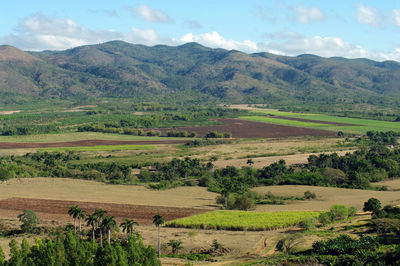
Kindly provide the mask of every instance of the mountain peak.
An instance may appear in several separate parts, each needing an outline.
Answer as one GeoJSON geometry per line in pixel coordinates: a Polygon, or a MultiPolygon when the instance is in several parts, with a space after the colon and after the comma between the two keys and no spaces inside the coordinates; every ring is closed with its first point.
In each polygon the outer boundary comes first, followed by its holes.
{"type": "Polygon", "coordinates": [[[7,61],[11,62],[15,61],[30,62],[37,60],[36,58],[27,53],[12,46],[6,45],[1,45],[0,48],[0,61],[7,61]]]}

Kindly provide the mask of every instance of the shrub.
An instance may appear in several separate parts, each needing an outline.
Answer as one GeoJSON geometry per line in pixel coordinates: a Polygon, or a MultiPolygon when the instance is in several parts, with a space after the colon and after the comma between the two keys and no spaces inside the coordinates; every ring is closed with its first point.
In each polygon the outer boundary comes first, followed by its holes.
{"type": "Polygon", "coordinates": [[[374,198],[370,198],[367,202],[364,203],[364,207],[363,210],[366,211],[370,211],[374,214],[376,214],[380,209],[381,211],[381,203],[378,199],[374,198]]]}
{"type": "Polygon", "coordinates": [[[320,214],[318,218],[318,221],[324,226],[332,222],[333,218],[331,213],[329,212],[324,212],[320,214]]]}
{"type": "Polygon", "coordinates": [[[318,220],[316,220],[318,219],[314,217],[310,217],[305,219],[301,221],[300,220],[299,226],[305,230],[309,230],[315,228],[316,225],[318,220]]]}
{"type": "Polygon", "coordinates": [[[39,220],[39,219],[34,211],[27,209],[22,213],[18,215],[19,220],[22,224],[21,225],[21,229],[25,232],[33,232],[36,228],[40,221],[39,220]]]}
{"type": "Polygon", "coordinates": [[[348,217],[353,217],[355,216],[357,212],[357,208],[353,206],[349,208],[348,211],[348,217]]]}
{"type": "Polygon", "coordinates": [[[235,209],[247,211],[255,208],[255,204],[253,199],[250,197],[246,195],[241,195],[236,197],[234,202],[233,207],[235,209]]]}
{"type": "Polygon", "coordinates": [[[333,218],[334,219],[344,219],[348,217],[348,210],[346,206],[342,205],[332,205],[330,211],[333,218]]]}
{"type": "Polygon", "coordinates": [[[316,198],[316,194],[309,191],[305,191],[304,194],[304,198],[307,199],[314,199],[316,198]]]}

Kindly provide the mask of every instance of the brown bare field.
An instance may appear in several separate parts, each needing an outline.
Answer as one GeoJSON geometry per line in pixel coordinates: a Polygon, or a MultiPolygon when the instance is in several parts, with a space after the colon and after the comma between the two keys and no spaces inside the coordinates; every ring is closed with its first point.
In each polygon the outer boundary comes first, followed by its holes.
{"type": "MultiPolygon", "coordinates": [[[[303,153],[305,154],[285,155],[274,156],[262,157],[252,158],[253,162],[254,162],[253,167],[257,168],[261,168],[267,166],[280,160],[285,160],[286,164],[289,165],[307,163],[307,160],[310,155],[318,155],[322,153],[303,153]]],[[[249,159],[229,159],[227,160],[219,160],[213,163],[216,167],[220,168],[228,166],[232,166],[239,167],[248,166],[247,161],[249,159]]],[[[345,151],[337,151],[336,153],[341,156],[349,152],[353,152],[350,150],[345,151]]],[[[326,154],[330,154],[334,152],[324,152],[326,154]]]]}
{"type": "Polygon", "coordinates": [[[57,220],[59,223],[71,220],[67,213],[70,206],[79,205],[81,209],[89,213],[93,213],[97,209],[101,209],[106,210],[108,215],[114,216],[117,222],[119,222],[128,217],[133,218],[141,225],[152,225],[153,216],[157,213],[161,213],[166,221],[177,219],[208,211],[207,209],[175,207],[157,206],[124,204],[106,203],[100,203],[76,201],[54,200],[50,200],[26,198],[10,198],[8,199],[0,200],[0,212],[3,211],[10,213],[15,213],[17,215],[27,208],[36,212],[41,220],[57,220]]]}
{"type": "Polygon", "coordinates": [[[395,179],[397,180],[389,180],[375,183],[376,185],[381,186],[386,186],[388,189],[389,190],[399,191],[400,189],[400,179],[395,179]]]}
{"type": "MultiPolygon", "coordinates": [[[[360,212],[363,207],[363,203],[372,197],[379,199],[383,205],[392,204],[398,204],[400,201],[400,193],[393,191],[377,191],[353,189],[348,189],[328,187],[320,187],[297,185],[284,185],[280,186],[257,187],[251,190],[264,194],[265,194],[269,191],[275,195],[282,196],[303,196],[304,192],[308,190],[316,194],[317,198],[316,200],[294,201],[290,204],[284,205],[260,205],[257,207],[257,211],[281,211],[285,210],[290,211],[297,210],[301,211],[305,210],[320,211],[330,209],[331,205],[339,204],[356,207],[360,212]]],[[[386,181],[389,186],[391,182],[398,184],[398,180],[386,181]]]]}
{"type": "Polygon", "coordinates": [[[200,136],[204,136],[208,132],[212,131],[225,132],[231,132],[233,137],[238,138],[274,138],[278,137],[301,136],[337,136],[336,132],[297,127],[279,125],[236,119],[217,119],[224,125],[202,126],[170,128],[161,128],[157,129],[164,134],[168,131],[174,130],[191,132],[194,131],[200,136]]]}
{"type": "Polygon", "coordinates": [[[16,110],[14,111],[0,111],[0,115],[5,115],[17,113],[22,112],[20,110],[16,110]]]}
{"type": "Polygon", "coordinates": [[[216,193],[208,192],[205,188],[197,187],[182,187],[161,191],[152,190],[143,186],[129,185],[114,185],[91,181],[61,178],[17,178],[0,183],[0,199],[17,198],[25,198],[55,200],[61,200],[85,202],[106,203],[142,205],[188,208],[211,209],[215,209],[215,201],[216,193]]]}
{"type": "Polygon", "coordinates": [[[7,142],[0,142],[0,149],[4,149],[39,148],[62,147],[75,147],[88,146],[111,145],[141,145],[174,144],[182,144],[188,142],[183,140],[176,140],[154,141],[128,141],[106,140],[102,140],[84,140],[64,142],[53,142],[29,143],[7,142]]]}

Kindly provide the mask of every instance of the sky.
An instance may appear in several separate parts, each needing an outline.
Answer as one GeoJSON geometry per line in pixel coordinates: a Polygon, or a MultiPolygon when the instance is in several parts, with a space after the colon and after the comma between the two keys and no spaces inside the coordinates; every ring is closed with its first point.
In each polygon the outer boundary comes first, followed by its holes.
{"type": "Polygon", "coordinates": [[[368,0],[364,1],[342,0],[331,1],[321,0],[317,1],[309,0],[192,0],[106,0],[71,0],[67,1],[41,0],[15,0],[2,2],[0,13],[0,45],[5,44],[14,46],[23,50],[35,51],[48,50],[62,50],[83,45],[96,44],[114,40],[121,40],[136,44],[142,44],[151,46],[159,44],[180,45],[189,42],[197,42],[209,47],[240,50],[248,53],[265,52],[292,56],[309,53],[325,57],[339,56],[349,58],[367,58],[379,61],[390,60],[400,61],[400,0],[368,0]]]}

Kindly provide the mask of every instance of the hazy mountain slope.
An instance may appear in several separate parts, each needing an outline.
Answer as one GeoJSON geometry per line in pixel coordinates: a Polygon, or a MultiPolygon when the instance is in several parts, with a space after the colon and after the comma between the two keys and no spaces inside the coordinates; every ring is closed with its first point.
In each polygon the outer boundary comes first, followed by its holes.
{"type": "Polygon", "coordinates": [[[27,53],[9,46],[0,46],[0,92],[22,95],[65,97],[71,98],[109,96],[118,97],[131,97],[158,100],[174,94],[183,99],[199,99],[204,96],[217,99],[223,102],[252,102],[278,104],[311,104],[315,105],[365,103],[372,105],[398,105],[400,92],[400,64],[396,62],[377,62],[365,59],[323,58],[312,55],[305,55],[294,57],[279,56],[267,53],[247,54],[242,52],[208,48],[196,43],[190,43],[176,47],[161,45],[150,47],[130,44],[120,41],[114,41],[103,44],[84,46],[62,51],[50,51],[27,53]]]}

